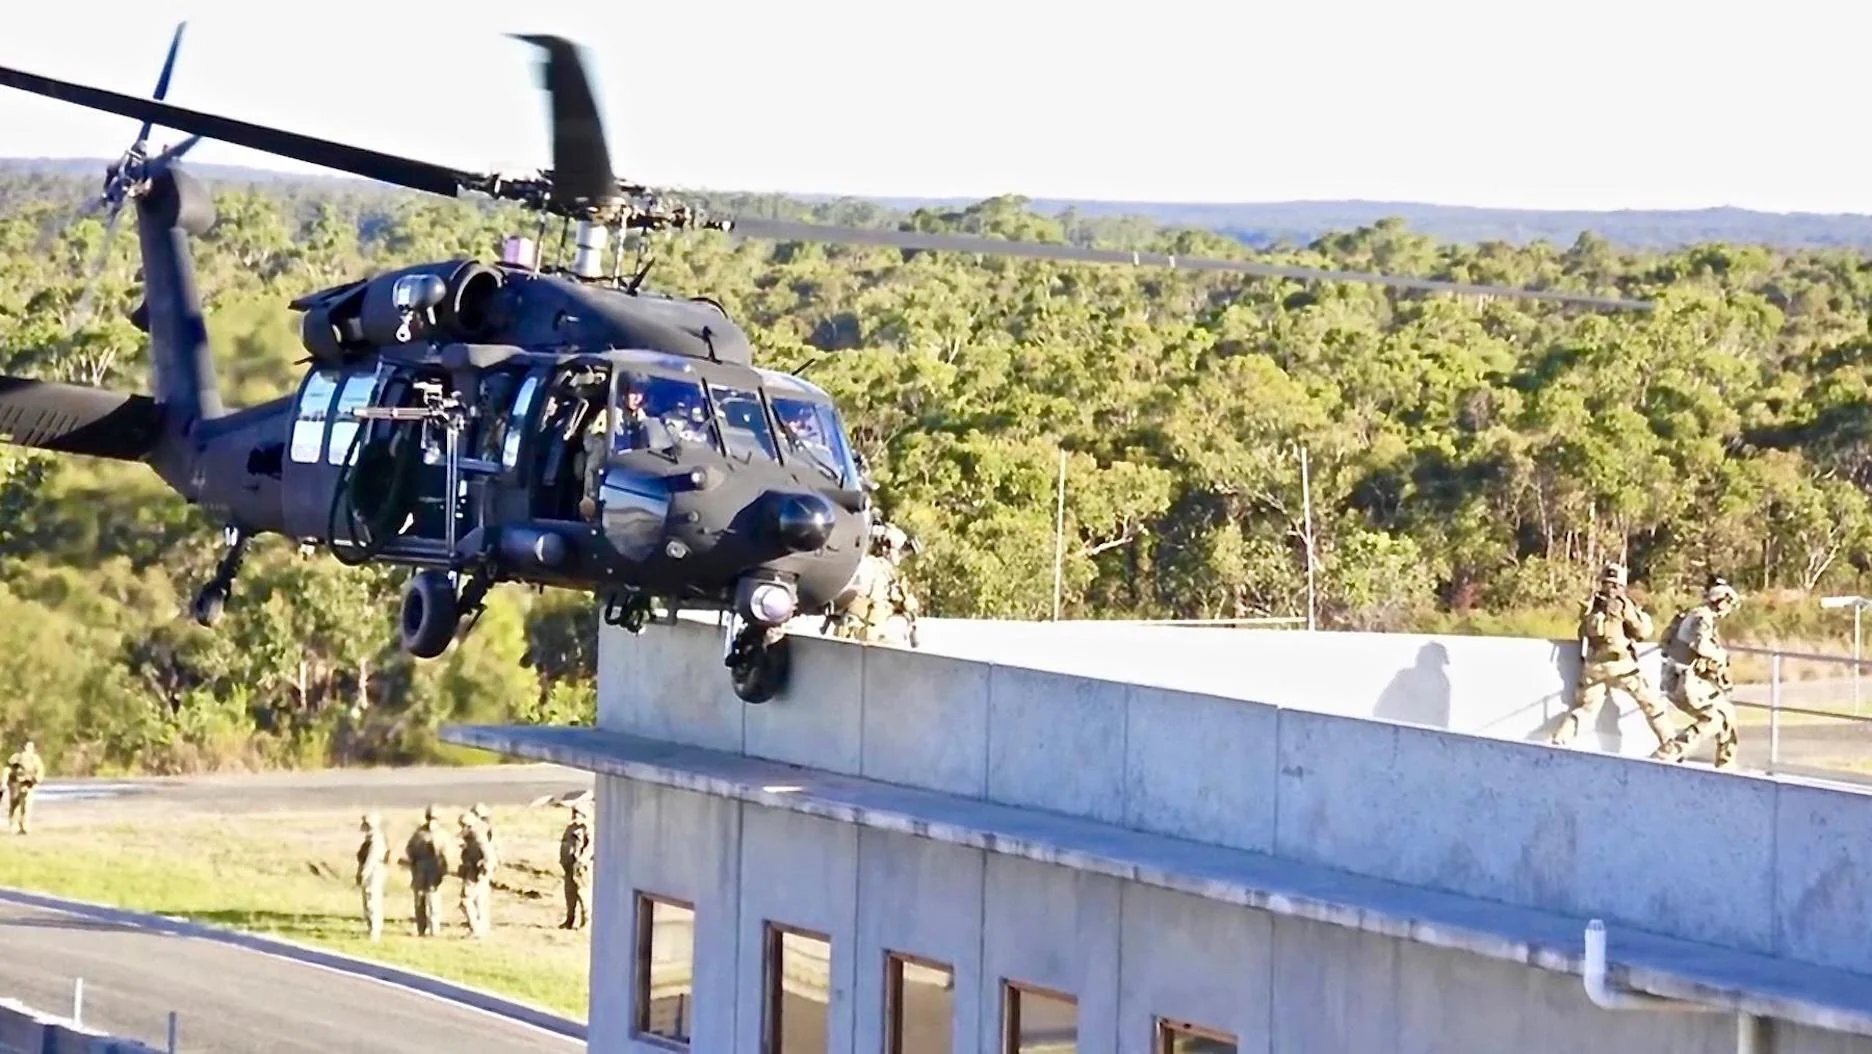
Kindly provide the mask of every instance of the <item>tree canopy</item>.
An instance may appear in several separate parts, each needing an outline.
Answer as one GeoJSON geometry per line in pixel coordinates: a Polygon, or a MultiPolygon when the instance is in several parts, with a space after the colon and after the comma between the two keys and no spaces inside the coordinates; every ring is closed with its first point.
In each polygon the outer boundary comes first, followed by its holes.
{"type": "MultiPolygon", "coordinates": [[[[651,286],[717,298],[750,332],[759,365],[799,370],[831,392],[876,475],[883,509],[924,541],[912,580],[933,615],[1046,618],[1053,612],[1055,541],[1063,541],[1059,601],[1065,617],[1285,617],[1306,611],[1308,548],[1316,560],[1319,616],[1327,628],[1569,630],[1566,614],[1602,559],[1627,560],[1637,587],[1664,603],[1684,599],[1714,571],[1758,599],[1857,589],[1872,558],[1872,276],[1855,251],[1704,244],[1667,251],[1627,251],[1589,234],[1568,245],[1446,244],[1384,219],[1269,255],[1281,262],[1650,298],[1655,311],[1613,314],[1525,301],[1176,271],[811,244],[773,244],[711,232],[656,242],[651,286]],[[1060,467],[1064,466],[1064,533],[1055,537],[1060,467]]],[[[504,587],[464,648],[437,662],[414,664],[395,651],[394,603],[402,572],[345,566],[272,538],[255,545],[222,626],[212,633],[186,622],[186,599],[212,567],[219,532],[141,467],[7,449],[0,456],[0,638],[0,735],[34,734],[70,767],[184,768],[436,758],[435,727],[447,720],[585,720],[592,714],[595,610],[588,597],[504,587]]],[[[195,247],[224,394],[236,407],[290,392],[303,368],[291,298],[315,288],[419,260],[493,255],[503,233],[532,229],[509,209],[331,183],[215,184],[220,221],[195,247]]],[[[148,359],[126,314],[135,301],[133,239],[117,240],[89,323],[71,330],[85,269],[104,233],[97,219],[69,220],[92,181],[47,174],[0,174],[0,371],[147,391],[148,359]]],[[[704,205],[744,213],[1244,258],[1251,250],[1220,235],[1117,218],[1043,214],[1019,197],[902,212],[872,204],[719,196],[704,205]]]]}

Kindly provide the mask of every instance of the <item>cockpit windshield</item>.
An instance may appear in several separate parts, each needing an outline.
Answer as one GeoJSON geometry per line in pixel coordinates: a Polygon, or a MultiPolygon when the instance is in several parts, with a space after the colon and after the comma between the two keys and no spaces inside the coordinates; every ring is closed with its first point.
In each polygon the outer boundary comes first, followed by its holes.
{"type": "Polygon", "coordinates": [[[699,382],[652,375],[632,374],[622,380],[613,450],[619,452],[642,450],[673,452],[686,445],[721,449],[715,425],[711,419],[704,391],[699,382]]]}
{"type": "Polygon", "coordinates": [[[710,390],[721,418],[723,435],[729,456],[744,461],[759,459],[777,462],[778,454],[768,424],[765,410],[757,392],[721,385],[711,385],[710,390]]]}
{"type": "Polygon", "coordinates": [[[856,468],[850,457],[839,422],[831,406],[807,399],[772,396],[771,401],[789,452],[789,457],[797,457],[840,488],[851,489],[856,487],[856,468]]]}

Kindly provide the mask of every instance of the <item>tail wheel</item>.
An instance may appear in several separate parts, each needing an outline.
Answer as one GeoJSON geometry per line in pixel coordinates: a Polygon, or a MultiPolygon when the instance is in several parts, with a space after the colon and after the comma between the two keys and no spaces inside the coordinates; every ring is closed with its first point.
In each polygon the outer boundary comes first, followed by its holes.
{"type": "Polygon", "coordinates": [[[454,638],[460,619],[460,611],[453,583],[445,572],[425,569],[412,576],[406,585],[403,595],[400,620],[401,642],[404,650],[415,657],[427,659],[437,657],[444,653],[454,638]]]}

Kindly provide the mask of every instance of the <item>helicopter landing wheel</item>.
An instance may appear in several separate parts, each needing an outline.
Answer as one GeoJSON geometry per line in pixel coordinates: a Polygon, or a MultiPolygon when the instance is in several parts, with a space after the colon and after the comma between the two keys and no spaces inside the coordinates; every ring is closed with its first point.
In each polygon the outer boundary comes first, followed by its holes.
{"type": "Polygon", "coordinates": [[[401,644],[404,650],[413,656],[425,659],[435,658],[445,652],[453,639],[460,620],[460,610],[453,583],[445,572],[430,569],[418,572],[410,578],[404,589],[400,617],[401,644]]]}
{"type": "Polygon", "coordinates": [[[746,703],[757,704],[766,702],[784,690],[790,670],[790,641],[783,630],[772,630],[759,626],[748,626],[737,635],[726,659],[735,693],[746,703]]]}
{"type": "Polygon", "coordinates": [[[191,616],[195,622],[204,627],[213,627],[222,617],[229,594],[227,589],[214,582],[202,587],[195,596],[191,605],[191,616]]]}

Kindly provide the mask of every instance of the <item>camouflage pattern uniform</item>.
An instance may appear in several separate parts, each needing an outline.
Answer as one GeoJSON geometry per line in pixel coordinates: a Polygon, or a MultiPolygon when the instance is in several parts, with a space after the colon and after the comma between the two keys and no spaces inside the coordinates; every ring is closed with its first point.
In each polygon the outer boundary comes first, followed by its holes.
{"type": "Polygon", "coordinates": [[[492,878],[497,862],[487,833],[472,813],[465,813],[459,818],[462,840],[458,874],[461,880],[460,907],[470,933],[473,937],[485,937],[491,925],[489,913],[492,878]]]}
{"type": "Polygon", "coordinates": [[[23,835],[29,832],[30,822],[31,800],[37,785],[44,777],[44,765],[32,741],[27,741],[21,750],[10,756],[7,762],[7,785],[9,821],[16,833],[23,835]]]}
{"type": "Polygon", "coordinates": [[[869,642],[916,645],[916,620],[921,604],[904,582],[901,563],[915,547],[905,532],[895,526],[879,524],[873,527],[869,550],[862,558],[851,583],[846,588],[847,603],[828,618],[826,628],[832,636],[869,642]]]}
{"type": "Polygon", "coordinates": [[[436,822],[437,807],[432,805],[424,813],[424,824],[412,834],[406,845],[406,855],[410,863],[417,935],[428,936],[438,933],[442,924],[438,909],[438,890],[451,870],[449,840],[436,822]]]}
{"type": "Polygon", "coordinates": [[[1650,616],[1625,591],[1626,569],[1615,563],[1604,566],[1599,590],[1582,605],[1579,635],[1582,642],[1582,664],[1574,703],[1555,730],[1550,741],[1554,746],[1570,743],[1582,723],[1591,724],[1614,689],[1632,697],[1660,745],[1671,737],[1671,729],[1659,694],[1645,679],[1638,664],[1636,642],[1649,638],[1654,628],[1650,616]]]}
{"type": "Polygon", "coordinates": [[[358,849],[356,883],[362,891],[363,905],[370,940],[375,941],[381,938],[383,891],[390,864],[390,844],[381,831],[380,817],[374,812],[363,816],[360,827],[364,837],[358,849]]]}
{"type": "Polygon", "coordinates": [[[592,837],[583,803],[575,803],[571,806],[572,818],[563,832],[560,849],[560,861],[564,878],[566,918],[559,928],[573,930],[584,928],[590,922],[586,891],[590,883],[593,853],[592,837]]]}
{"type": "Polygon", "coordinates": [[[1739,595],[1727,582],[1714,578],[1704,593],[1704,603],[1681,613],[1673,624],[1675,629],[1666,642],[1666,688],[1675,704],[1694,715],[1694,721],[1650,756],[1656,760],[1679,761],[1700,745],[1705,736],[1715,736],[1714,759],[1717,769],[1733,768],[1739,740],[1731,695],[1732,687],[1728,655],[1717,634],[1718,622],[1739,605],[1739,595]]]}

